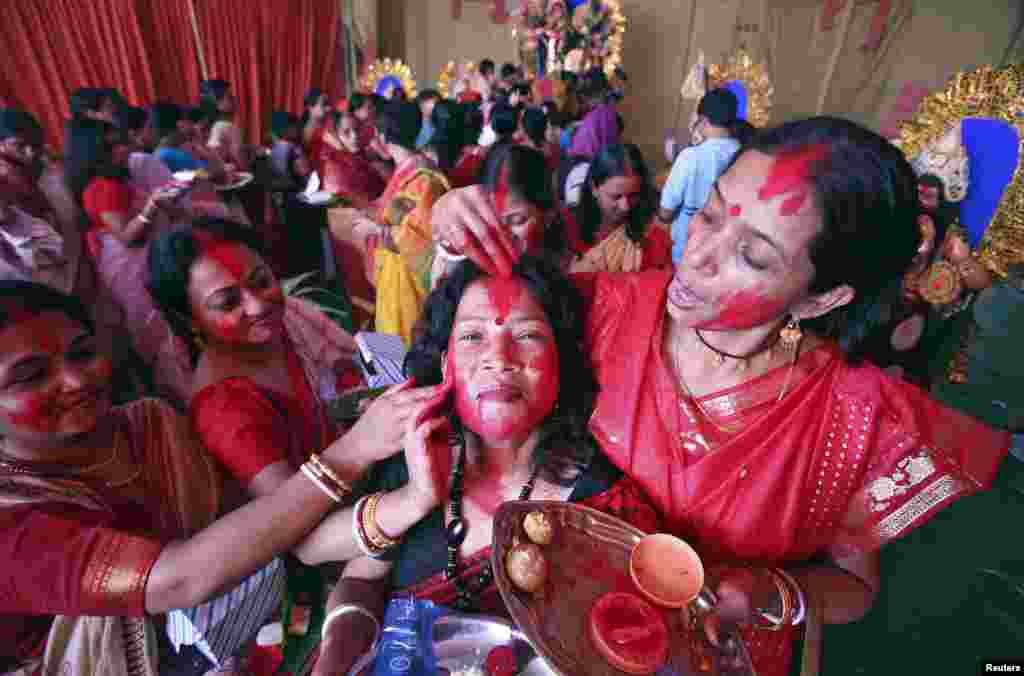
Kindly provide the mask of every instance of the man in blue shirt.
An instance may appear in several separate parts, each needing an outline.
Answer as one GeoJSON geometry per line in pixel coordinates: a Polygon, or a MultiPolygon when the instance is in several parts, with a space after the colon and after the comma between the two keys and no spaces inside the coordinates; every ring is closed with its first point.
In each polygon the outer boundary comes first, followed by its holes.
{"type": "Polygon", "coordinates": [[[740,147],[740,143],[732,136],[731,127],[737,122],[738,101],[735,95],[727,89],[721,88],[707,93],[702,99],[697,110],[698,119],[693,129],[693,135],[698,142],[682,151],[676,159],[662,192],[659,218],[670,227],[673,243],[672,255],[673,263],[677,264],[685,248],[690,218],[702,209],[710,194],[712,187],[740,147]]]}

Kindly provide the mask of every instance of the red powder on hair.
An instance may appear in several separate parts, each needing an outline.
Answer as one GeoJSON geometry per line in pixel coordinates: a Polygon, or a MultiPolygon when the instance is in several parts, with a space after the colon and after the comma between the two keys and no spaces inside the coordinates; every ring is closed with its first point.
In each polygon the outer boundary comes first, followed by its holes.
{"type": "Polygon", "coordinates": [[[778,196],[794,192],[798,193],[783,202],[780,212],[783,216],[790,216],[798,212],[805,202],[809,189],[808,181],[814,164],[829,158],[830,148],[822,143],[806,146],[780,156],[776,159],[768,176],[758,192],[758,198],[762,201],[768,201],[778,196]]]}
{"type": "Polygon", "coordinates": [[[495,277],[484,281],[489,300],[497,311],[496,324],[501,325],[506,321],[511,309],[519,300],[524,290],[522,283],[518,279],[506,277],[495,277]]]}
{"type": "Polygon", "coordinates": [[[237,281],[243,280],[246,262],[242,245],[219,238],[205,231],[197,230],[194,233],[195,238],[200,245],[201,253],[210,257],[227,270],[230,275],[237,281]]]}

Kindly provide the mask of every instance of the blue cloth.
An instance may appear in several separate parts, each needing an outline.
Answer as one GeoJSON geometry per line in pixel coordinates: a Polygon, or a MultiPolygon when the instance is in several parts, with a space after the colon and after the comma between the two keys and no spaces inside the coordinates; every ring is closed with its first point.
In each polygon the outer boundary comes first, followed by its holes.
{"type": "Polygon", "coordinates": [[[175,148],[159,148],[155,154],[170,170],[173,173],[181,171],[188,171],[206,168],[207,162],[196,159],[188,153],[175,148]]]}
{"type": "Polygon", "coordinates": [[[433,135],[434,127],[429,119],[424,119],[418,137],[417,135],[416,144],[417,149],[422,149],[429,143],[433,135]]]}
{"type": "Polygon", "coordinates": [[[1018,165],[1020,140],[1016,129],[1005,121],[983,118],[963,119],[961,128],[963,143],[969,159],[969,189],[966,197],[960,204],[961,224],[967,229],[970,246],[977,247],[1000,205],[1005,191],[1012,180],[1018,165]]]}
{"type": "Polygon", "coordinates": [[[715,183],[740,147],[739,141],[732,138],[711,138],[698,145],[685,148],[676,159],[661,194],[661,209],[678,214],[670,229],[673,242],[672,254],[673,264],[677,264],[685,248],[688,232],[688,224],[691,217],[703,208],[715,183]]]}

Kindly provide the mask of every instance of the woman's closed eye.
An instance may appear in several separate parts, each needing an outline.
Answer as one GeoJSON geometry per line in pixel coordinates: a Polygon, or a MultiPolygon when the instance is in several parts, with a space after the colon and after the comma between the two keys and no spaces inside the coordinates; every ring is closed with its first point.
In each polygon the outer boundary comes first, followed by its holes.
{"type": "Polygon", "coordinates": [[[771,265],[762,257],[751,254],[751,246],[749,243],[741,241],[738,246],[739,252],[745,263],[754,269],[760,271],[766,270],[771,265]]]}
{"type": "Polygon", "coordinates": [[[214,295],[208,302],[208,307],[214,311],[225,312],[231,311],[237,307],[241,300],[239,291],[236,289],[222,291],[214,295]]]}
{"type": "Polygon", "coordinates": [[[28,385],[42,380],[48,372],[47,365],[44,360],[38,359],[30,359],[15,365],[10,371],[5,381],[5,387],[12,387],[20,385],[28,385]]]}

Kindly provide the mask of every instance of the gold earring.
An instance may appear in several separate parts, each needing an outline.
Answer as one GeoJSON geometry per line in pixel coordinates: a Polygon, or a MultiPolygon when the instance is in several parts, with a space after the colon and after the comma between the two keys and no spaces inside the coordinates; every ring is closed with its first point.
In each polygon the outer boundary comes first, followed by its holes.
{"type": "Polygon", "coordinates": [[[792,316],[788,323],[780,330],[779,337],[779,341],[784,349],[791,352],[796,350],[803,338],[803,334],[799,324],[799,319],[792,316]]]}
{"type": "Polygon", "coordinates": [[[199,328],[195,324],[191,324],[191,338],[198,351],[201,352],[205,349],[205,340],[199,328]]]}

